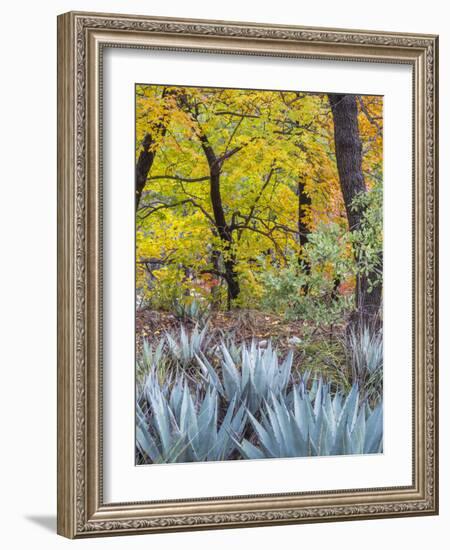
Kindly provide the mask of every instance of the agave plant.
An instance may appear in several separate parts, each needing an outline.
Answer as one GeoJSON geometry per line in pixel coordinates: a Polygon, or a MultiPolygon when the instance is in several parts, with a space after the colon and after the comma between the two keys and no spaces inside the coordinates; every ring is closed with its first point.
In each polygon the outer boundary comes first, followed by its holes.
{"type": "Polygon", "coordinates": [[[260,407],[263,401],[271,394],[282,396],[286,395],[287,388],[291,375],[293,355],[291,350],[280,366],[277,353],[269,343],[266,349],[260,349],[254,340],[249,347],[244,344],[241,349],[241,364],[237,365],[227,347],[222,342],[221,349],[222,354],[221,361],[221,368],[222,380],[204,354],[197,354],[197,360],[207,381],[216,389],[219,394],[229,402],[235,399],[245,404],[248,410],[254,414],[260,407]]]}
{"type": "Polygon", "coordinates": [[[383,413],[382,401],[372,410],[365,402],[360,406],[358,386],[354,385],[346,398],[339,392],[332,397],[328,387],[319,380],[315,399],[311,400],[309,394],[298,386],[293,387],[290,407],[287,400],[279,399],[272,394],[269,401],[265,401],[260,422],[249,411],[249,418],[258,439],[258,446],[245,439],[238,444],[243,456],[251,459],[354,454],[382,453],[383,413]]]}
{"type": "Polygon", "coordinates": [[[237,443],[241,438],[247,421],[245,407],[236,407],[236,400],[230,401],[219,427],[218,416],[218,398],[215,388],[207,388],[203,398],[199,398],[199,392],[192,394],[185,379],[180,376],[169,391],[168,386],[161,388],[157,385],[149,385],[137,405],[137,414],[136,437],[137,447],[145,462],[162,463],[228,460],[237,448],[237,443]]]}
{"type": "Polygon", "coordinates": [[[381,331],[371,330],[367,325],[356,328],[351,328],[347,336],[347,346],[349,351],[352,374],[354,382],[359,384],[362,390],[369,398],[374,399],[380,398],[382,391],[383,367],[383,344],[381,331]]]}
{"type": "Polygon", "coordinates": [[[171,365],[171,361],[165,352],[166,344],[162,338],[154,348],[145,338],[142,343],[142,349],[136,366],[138,383],[140,381],[145,381],[150,372],[154,374],[158,373],[160,378],[163,379],[166,377],[168,369],[171,365]]]}
{"type": "Polygon", "coordinates": [[[206,348],[210,339],[207,332],[209,330],[207,325],[200,330],[198,326],[196,325],[189,335],[186,330],[182,324],[179,335],[174,335],[167,332],[165,335],[169,355],[179,364],[183,367],[187,367],[191,365],[196,355],[202,352],[202,350],[206,348]]]}
{"type": "Polygon", "coordinates": [[[241,360],[242,352],[242,344],[238,345],[236,342],[235,335],[226,333],[220,330],[220,342],[216,347],[214,351],[216,356],[220,359],[222,355],[222,346],[225,346],[234,363],[239,364],[241,360]]]}
{"type": "Polygon", "coordinates": [[[173,310],[177,318],[181,321],[189,321],[201,327],[205,326],[210,316],[210,308],[209,304],[201,302],[192,298],[191,300],[185,301],[175,300],[173,303],[173,310]]]}
{"type": "Polygon", "coordinates": [[[173,381],[174,376],[169,372],[161,379],[158,370],[158,363],[152,363],[146,372],[143,379],[136,387],[136,403],[144,403],[150,401],[150,395],[153,395],[155,392],[163,394],[165,396],[169,395],[171,387],[173,387],[181,383],[184,379],[179,375],[175,375],[175,381],[173,381]]]}

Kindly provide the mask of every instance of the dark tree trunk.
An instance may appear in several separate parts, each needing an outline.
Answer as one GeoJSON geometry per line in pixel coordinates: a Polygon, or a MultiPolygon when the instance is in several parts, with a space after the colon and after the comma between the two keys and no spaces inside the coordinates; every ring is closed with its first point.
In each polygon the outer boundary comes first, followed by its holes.
{"type": "Polygon", "coordinates": [[[153,144],[153,140],[150,134],[147,132],[142,143],[142,150],[138,158],[135,175],[135,190],[136,194],[135,199],[135,207],[137,212],[140,202],[141,196],[147,180],[148,174],[154,161],[155,153],[151,148],[153,144]]]}
{"type": "Polygon", "coordinates": [[[329,94],[334,122],[334,131],[336,160],[349,227],[351,231],[359,228],[363,212],[351,208],[352,202],[356,195],[367,191],[362,171],[362,145],[360,140],[358,122],[357,117],[358,113],[356,99],[354,95],[329,94]]]}
{"type": "Polygon", "coordinates": [[[223,245],[224,267],[225,271],[222,275],[227,283],[228,305],[229,309],[231,306],[231,301],[237,298],[240,292],[240,287],[238,277],[236,270],[236,259],[232,249],[232,231],[226,220],[221,194],[220,183],[220,179],[221,165],[226,157],[218,158],[209,142],[207,137],[203,132],[197,117],[196,107],[189,104],[186,94],[183,93],[178,96],[178,102],[181,108],[190,114],[193,119],[198,123],[198,136],[204,153],[208,163],[210,174],[210,197],[213,213],[215,229],[223,245]]]}
{"type": "MultiPolygon", "coordinates": [[[[308,276],[311,272],[311,267],[310,263],[304,254],[305,246],[308,242],[308,236],[310,231],[303,219],[306,213],[306,209],[311,205],[311,199],[305,191],[305,182],[303,178],[299,178],[297,183],[298,209],[298,218],[297,225],[298,229],[299,243],[301,248],[298,260],[299,266],[303,267],[303,272],[308,276]]],[[[301,287],[305,295],[309,293],[309,284],[306,283],[301,287]]]]}
{"type": "MultiPolygon", "coordinates": [[[[356,209],[352,207],[353,200],[359,193],[367,191],[362,171],[362,146],[360,138],[358,123],[358,109],[355,95],[337,94],[328,94],[334,122],[334,135],[336,159],[342,193],[344,201],[350,231],[359,230],[364,213],[363,209],[356,209]]],[[[356,312],[355,321],[364,322],[375,322],[382,300],[382,290],[381,285],[375,286],[370,293],[369,290],[372,282],[370,276],[358,275],[356,286],[356,312]]]]}
{"type": "Polygon", "coordinates": [[[381,319],[379,318],[379,314],[382,298],[382,284],[378,282],[378,284],[374,284],[374,277],[362,275],[356,280],[357,285],[356,292],[359,315],[357,316],[357,320],[362,321],[375,327],[379,327],[381,324],[381,319]],[[371,284],[372,286],[371,292],[369,290],[371,284]]]}
{"type": "MultiPolygon", "coordinates": [[[[148,132],[144,137],[142,144],[142,150],[139,156],[136,164],[135,177],[135,205],[136,211],[138,210],[141,197],[151,168],[155,157],[156,152],[153,148],[154,143],[158,137],[164,137],[167,129],[166,125],[161,121],[157,123],[152,132],[148,132]]],[[[163,100],[169,94],[174,92],[168,92],[166,88],[165,88],[162,93],[161,99],[163,100]]]]}
{"type": "MultiPolygon", "coordinates": [[[[298,227],[299,243],[303,252],[304,247],[308,242],[308,236],[310,231],[303,219],[306,213],[306,209],[311,206],[311,199],[305,191],[305,184],[304,179],[300,178],[297,185],[298,205],[298,227]]],[[[311,267],[309,262],[301,254],[300,260],[304,267],[307,274],[309,274],[311,267]]]]}
{"type": "MultiPolygon", "coordinates": [[[[211,260],[213,268],[214,274],[215,272],[216,277],[220,276],[220,253],[217,249],[213,249],[211,253],[211,260]]],[[[220,302],[220,292],[218,286],[213,286],[211,290],[212,300],[212,309],[218,309],[220,302]]]]}
{"type": "Polygon", "coordinates": [[[202,134],[200,137],[201,144],[207,160],[210,171],[210,196],[214,219],[218,234],[224,246],[224,262],[225,272],[224,277],[227,283],[228,295],[228,308],[231,308],[231,301],[237,298],[240,292],[240,287],[237,273],[236,272],[236,258],[232,251],[232,232],[226,220],[222,201],[220,185],[220,162],[211,146],[210,146],[206,137],[202,134]]]}

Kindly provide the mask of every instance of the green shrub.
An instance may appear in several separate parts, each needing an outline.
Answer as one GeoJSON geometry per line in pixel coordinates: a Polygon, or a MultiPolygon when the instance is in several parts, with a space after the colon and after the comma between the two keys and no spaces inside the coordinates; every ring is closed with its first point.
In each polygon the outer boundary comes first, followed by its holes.
{"type": "Polygon", "coordinates": [[[289,319],[300,319],[313,322],[318,326],[328,326],[343,322],[352,310],[354,302],[354,295],[341,295],[336,290],[336,281],[344,281],[352,277],[354,270],[354,260],[348,248],[348,235],[337,223],[321,224],[317,230],[309,234],[307,244],[304,250],[304,256],[301,261],[297,255],[292,254],[288,256],[286,265],[260,272],[259,278],[264,288],[261,305],[289,319]]]}
{"type": "Polygon", "coordinates": [[[381,179],[377,179],[375,185],[369,191],[358,194],[354,199],[352,205],[352,210],[362,210],[363,214],[360,227],[349,234],[349,240],[351,243],[356,257],[355,270],[355,274],[360,275],[366,275],[369,285],[368,289],[370,293],[374,287],[382,284],[383,268],[382,262],[383,256],[383,191],[381,179]]]}

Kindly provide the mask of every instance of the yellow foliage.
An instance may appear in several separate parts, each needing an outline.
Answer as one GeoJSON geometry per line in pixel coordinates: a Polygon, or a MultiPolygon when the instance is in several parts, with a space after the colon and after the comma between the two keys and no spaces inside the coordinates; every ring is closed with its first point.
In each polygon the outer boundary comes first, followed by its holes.
{"type": "MultiPolygon", "coordinates": [[[[190,88],[144,85],[137,85],[136,90],[136,159],[140,153],[144,137],[150,133],[155,156],[142,196],[142,204],[136,218],[137,287],[151,299],[156,292],[164,294],[173,286],[178,294],[195,287],[201,293],[219,278],[217,260],[234,259],[242,290],[241,299],[249,303],[262,292],[255,273],[265,265],[284,265],[288,256],[301,254],[298,231],[300,221],[312,232],[320,223],[336,222],[345,228],[347,223],[334,154],[333,122],[326,94],[210,88],[190,88]],[[230,244],[219,235],[211,200],[210,169],[205,151],[205,143],[215,153],[220,174],[220,191],[223,210],[231,237],[230,244]],[[299,207],[298,189],[300,181],[311,202],[299,207]],[[162,262],[160,266],[149,271],[144,264],[150,260],[162,262]],[[206,283],[205,275],[213,278],[206,283]]],[[[363,148],[363,169],[368,187],[382,175],[382,96],[359,97],[359,125],[363,148]]],[[[333,266],[324,266],[324,273],[328,273],[333,266]]]]}

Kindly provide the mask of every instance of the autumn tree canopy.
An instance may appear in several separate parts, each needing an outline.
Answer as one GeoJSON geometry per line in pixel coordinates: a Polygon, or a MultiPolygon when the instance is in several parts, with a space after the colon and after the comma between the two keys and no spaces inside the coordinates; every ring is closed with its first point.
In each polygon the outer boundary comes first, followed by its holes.
{"type": "Polygon", "coordinates": [[[344,132],[336,142],[338,129],[336,117],[344,116],[341,106],[346,96],[295,92],[137,85],[136,90],[136,247],[138,299],[156,308],[169,308],[172,301],[197,296],[219,309],[235,307],[259,308],[263,300],[275,295],[271,289],[277,276],[294,273],[300,282],[295,292],[305,299],[325,296],[332,304],[342,296],[354,300],[355,288],[363,275],[366,292],[381,292],[382,98],[377,96],[350,96],[361,157],[353,167],[359,168],[360,188],[353,189],[350,202],[343,192],[343,167],[337,156],[342,158],[346,137],[344,132]],[[356,214],[358,226],[349,227],[356,214]]]}

